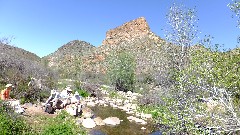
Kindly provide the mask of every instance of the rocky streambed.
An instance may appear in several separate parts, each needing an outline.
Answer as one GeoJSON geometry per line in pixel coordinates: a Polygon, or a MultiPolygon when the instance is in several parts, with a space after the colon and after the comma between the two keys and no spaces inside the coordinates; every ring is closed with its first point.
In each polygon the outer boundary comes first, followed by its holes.
{"type": "Polygon", "coordinates": [[[96,98],[86,98],[80,103],[84,106],[82,110],[82,117],[76,120],[81,124],[88,130],[91,135],[105,135],[103,134],[110,135],[143,135],[150,134],[154,130],[152,122],[152,115],[150,114],[139,113],[137,110],[138,107],[136,103],[136,99],[141,95],[137,93],[127,92],[128,93],[120,92],[115,92],[115,96],[111,97],[108,91],[101,90],[104,96],[100,98],[102,99],[96,98]]]}
{"type": "Polygon", "coordinates": [[[101,134],[112,135],[145,135],[151,133],[153,129],[153,124],[151,124],[151,120],[146,120],[147,124],[146,122],[144,125],[135,121],[129,119],[127,119],[133,115],[128,114],[124,111],[120,109],[116,108],[113,108],[109,106],[103,107],[105,106],[94,106],[96,107],[91,107],[91,108],[95,114],[95,117],[99,117],[103,119],[104,119],[110,116],[119,118],[121,122],[120,123],[119,125],[111,126],[107,125],[101,126],[97,126],[93,128],[90,132],[92,134],[97,133],[95,134],[103,133],[101,134]]]}
{"type": "MultiPolygon", "coordinates": [[[[126,92],[117,91],[119,92],[99,89],[103,96],[99,97],[87,97],[85,98],[79,97],[78,93],[71,96],[67,98],[70,102],[65,107],[60,109],[56,109],[55,112],[57,114],[63,110],[65,110],[71,115],[75,116],[76,123],[81,125],[87,129],[91,135],[144,135],[152,133],[154,130],[152,119],[152,115],[143,113],[138,111],[137,98],[143,96],[137,93],[133,93],[130,91],[126,92]]],[[[27,110],[32,110],[29,106],[27,110]]]]}

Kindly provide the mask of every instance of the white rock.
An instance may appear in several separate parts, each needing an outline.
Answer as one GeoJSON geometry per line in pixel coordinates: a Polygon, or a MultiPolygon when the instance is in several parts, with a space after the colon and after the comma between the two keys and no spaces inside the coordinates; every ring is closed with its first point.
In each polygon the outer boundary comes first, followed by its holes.
{"type": "Polygon", "coordinates": [[[120,122],[119,118],[115,117],[109,117],[103,120],[107,125],[116,125],[120,124],[120,122]]]}
{"type": "Polygon", "coordinates": [[[130,107],[131,109],[136,110],[137,108],[137,104],[132,104],[130,107]]]}
{"type": "Polygon", "coordinates": [[[100,100],[98,101],[100,106],[105,104],[105,102],[106,101],[100,100]]]}
{"type": "Polygon", "coordinates": [[[129,91],[128,90],[127,95],[132,95],[132,93],[133,92],[129,91]]]}
{"type": "Polygon", "coordinates": [[[83,119],[82,123],[83,127],[88,128],[93,128],[97,125],[96,124],[93,119],[89,118],[85,118],[87,119],[83,119]]]}
{"type": "Polygon", "coordinates": [[[146,125],[147,123],[147,122],[143,120],[141,123],[142,125],[146,125]]]}
{"type": "Polygon", "coordinates": [[[122,104],[123,100],[122,102],[122,99],[116,99],[116,103],[118,104],[122,104]]]}
{"type": "Polygon", "coordinates": [[[86,107],[84,108],[82,108],[82,114],[84,118],[90,118],[94,115],[92,110],[90,108],[86,107]]]}
{"type": "Polygon", "coordinates": [[[87,105],[87,106],[94,107],[95,105],[95,103],[91,101],[92,102],[88,102],[87,105]]]}
{"type": "Polygon", "coordinates": [[[130,121],[131,121],[136,117],[133,116],[129,116],[126,118],[130,121]]]}
{"type": "Polygon", "coordinates": [[[139,113],[137,111],[135,115],[138,117],[140,117],[142,115],[139,113]]]}
{"type": "Polygon", "coordinates": [[[144,114],[144,117],[148,119],[151,119],[152,118],[152,114],[144,114]]]}
{"type": "Polygon", "coordinates": [[[142,131],[143,130],[147,129],[145,127],[141,127],[142,131]]]}
{"type": "Polygon", "coordinates": [[[145,121],[141,119],[137,118],[134,118],[133,120],[138,123],[144,123],[145,121]]]}
{"type": "Polygon", "coordinates": [[[134,114],[134,112],[129,110],[125,113],[130,114],[134,114]]]}
{"type": "Polygon", "coordinates": [[[66,108],[66,110],[70,115],[75,116],[77,115],[77,111],[78,111],[76,106],[70,106],[66,108]]]}
{"type": "Polygon", "coordinates": [[[25,112],[24,108],[21,107],[20,102],[19,100],[11,100],[9,101],[8,101],[10,105],[14,110],[16,113],[20,113],[20,114],[24,112],[25,112]]]}

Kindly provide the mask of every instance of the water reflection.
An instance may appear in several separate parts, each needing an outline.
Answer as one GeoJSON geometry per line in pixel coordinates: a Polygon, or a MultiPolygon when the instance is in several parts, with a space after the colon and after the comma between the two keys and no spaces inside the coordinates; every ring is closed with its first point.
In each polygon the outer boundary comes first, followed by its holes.
{"type": "Polygon", "coordinates": [[[147,121],[148,123],[149,124],[145,125],[138,124],[134,122],[130,122],[127,118],[130,115],[119,109],[114,109],[111,107],[105,107],[97,106],[91,108],[95,114],[95,117],[100,117],[103,119],[107,118],[108,117],[117,117],[121,120],[124,120],[122,121],[121,121],[120,125],[114,126],[106,126],[108,125],[102,126],[96,126],[91,132],[96,132],[96,134],[91,134],[94,135],[105,135],[103,134],[111,135],[146,135],[152,132],[153,126],[150,122],[151,121],[147,121]],[[143,127],[147,128],[144,130],[140,129],[143,127]],[[98,134],[101,132],[102,134],[98,134]]]}

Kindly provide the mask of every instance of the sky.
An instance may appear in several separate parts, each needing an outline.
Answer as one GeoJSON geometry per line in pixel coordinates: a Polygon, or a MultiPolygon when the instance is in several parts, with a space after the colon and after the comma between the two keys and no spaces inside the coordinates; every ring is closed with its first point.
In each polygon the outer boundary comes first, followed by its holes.
{"type": "MultiPolygon", "coordinates": [[[[21,48],[34,53],[41,57],[45,56],[55,51],[63,45],[73,40],[81,40],[86,41],[95,46],[100,46],[106,35],[107,31],[121,25],[126,22],[141,17],[145,17],[152,31],[159,36],[164,39],[164,29],[167,25],[166,15],[170,7],[174,2],[179,4],[179,0],[0,0],[0,38],[5,37],[12,38],[11,45],[21,48]]],[[[198,28],[201,33],[199,36],[200,38],[206,35],[210,35],[214,37],[213,44],[217,44],[224,45],[224,48],[228,49],[228,48],[232,49],[238,46],[237,40],[240,35],[240,29],[236,27],[237,23],[237,18],[232,18],[233,14],[227,6],[227,4],[231,2],[231,0],[180,0],[187,7],[192,8],[196,5],[198,20],[198,28]]]]}

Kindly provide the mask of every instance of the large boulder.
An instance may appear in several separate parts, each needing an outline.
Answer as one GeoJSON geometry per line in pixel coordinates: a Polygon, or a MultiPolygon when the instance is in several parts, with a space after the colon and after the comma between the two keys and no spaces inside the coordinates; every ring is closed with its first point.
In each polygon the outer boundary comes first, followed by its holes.
{"type": "Polygon", "coordinates": [[[113,126],[120,124],[120,119],[116,117],[109,117],[103,120],[103,122],[104,122],[108,125],[115,125],[113,126]]]}
{"type": "Polygon", "coordinates": [[[93,119],[89,118],[85,118],[87,119],[83,119],[82,125],[84,126],[82,127],[89,128],[94,128],[96,125],[93,119]]]}

